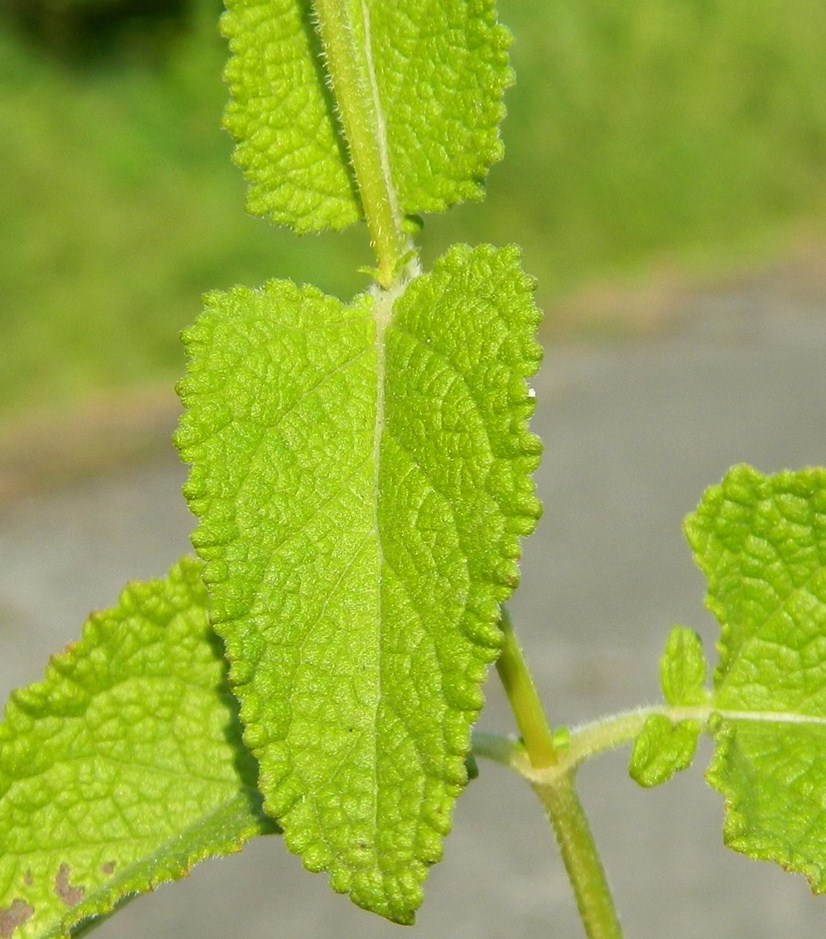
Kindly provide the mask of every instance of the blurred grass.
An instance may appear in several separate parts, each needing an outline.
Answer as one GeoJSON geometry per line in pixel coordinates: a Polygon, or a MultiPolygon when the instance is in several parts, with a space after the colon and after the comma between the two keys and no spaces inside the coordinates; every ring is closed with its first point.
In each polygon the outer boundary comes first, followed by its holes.
{"type": "Polygon", "coordinates": [[[469,223],[524,246],[527,264],[540,278],[546,301],[592,278],[640,272],[663,261],[699,270],[740,262],[780,244],[793,226],[805,219],[819,227],[826,215],[826,7],[820,0],[590,0],[511,0],[500,5],[516,37],[513,53],[518,85],[510,92],[505,127],[506,163],[492,174],[487,203],[436,222],[451,240],[469,223]]]}
{"type": "MultiPolygon", "coordinates": [[[[424,233],[425,258],[431,259],[453,240],[521,243],[528,269],[540,279],[540,302],[552,311],[556,299],[599,277],[640,276],[664,262],[701,273],[773,250],[802,222],[818,227],[826,216],[826,6],[819,0],[501,0],[502,17],[513,28],[517,86],[509,91],[505,163],[492,171],[487,202],[429,220],[424,233]]],[[[355,268],[371,262],[363,232],[301,240],[244,216],[241,176],[229,162],[230,142],[218,127],[225,94],[219,78],[225,52],[215,32],[212,0],[193,3],[190,27],[167,39],[163,56],[147,54],[143,42],[85,66],[51,57],[0,23],[0,422],[38,407],[65,408],[88,396],[175,378],[184,366],[177,333],[195,317],[203,291],[282,275],[313,282],[346,298],[366,282],[355,268]]]]}

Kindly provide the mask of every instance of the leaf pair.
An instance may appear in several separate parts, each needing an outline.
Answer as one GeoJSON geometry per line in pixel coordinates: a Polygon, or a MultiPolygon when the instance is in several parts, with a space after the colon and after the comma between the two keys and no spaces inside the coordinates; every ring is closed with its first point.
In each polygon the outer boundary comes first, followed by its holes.
{"type": "MultiPolygon", "coordinates": [[[[131,587],[114,610],[91,619],[80,645],[55,660],[44,683],[15,695],[0,731],[0,939],[55,935],[110,909],[124,896],[180,875],[202,857],[236,849],[250,836],[282,826],[288,845],[356,902],[398,922],[412,922],[428,865],[438,860],[456,796],[465,782],[470,728],[482,703],[481,684],[500,646],[499,607],[517,585],[520,537],[530,533],[540,512],[530,479],[541,449],[526,427],[533,404],[525,385],[540,361],[532,287],[513,249],[455,247],[425,276],[406,260],[405,219],[480,195],[480,181],[501,150],[497,129],[507,82],[506,33],[496,24],[491,0],[317,0],[231,0],[223,23],[234,55],[226,71],[233,95],[226,124],[239,140],[235,158],[250,180],[249,208],[299,232],[343,227],[363,216],[377,248],[388,237],[398,250],[378,285],[348,304],[285,281],[207,296],[205,312],[186,336],[192,362],[180,392],[188,408],[177,441],[193,467],[186,494],[201,523],[193,541],[205,564],[184,560],[165,581],[131,587]],[[248,757],[207,617],[225,641],[248,757]]],[[[636,744],[631,770],[644,784],[656,784],[691,762],[698,735],[706,725],[719,745],[708,777],[730,804],[725,836],[733,848],[798,869],[823,890],[825,778],[817,759],[826,725],[825,473],[817,470],[769,478],[739,467],[706,496],[686,527],[723,628],[720,662],[709,694],[699,640],[686,630],[673,633],[661,670],[668,709],[651,717],[636,744]]]]}
{"type": "Polygon", "coordinates": [[[539,513],[529,476],[538,461],[539,444],[523,427],[532,407],[524,383],[539,361],[531,283],[519,273],[515,251],[457,248],[399,297],[380,339],[375,316],[383,297],[366,294],[349,305],[278,280],[255,292],[241,288],[208,298],[206,311],[186,337],[192,364],[181,394],[188,408],[178,439],[183,455],[194,464],[186,495],[202,522],[193,540],[204,560],[215,628],[224,636],[248,744],[259,759],[266,807],[283,825],[288,844],[311,869],[330,869],[334,888],[398,921],[418,905],[425,865],[438,860],[455,798],[464,783],[470,728],[482,703],[480,687],[501,643],[497,608],[517,583],[518,538],[531,530],[539,513]]]}
{"type": "Polygon", "coordinates": [[[533,406],[526,384],[542,356],[534,337],[539,316],[515,249],[454,247],[426,276],[408,263],[404,217],[480,196],[480,182],[498,155],[508,38],[487,0],[381,3],[371,0],[267,3],[231,2],[223,23],[234,56],[226,70],[232,93],[226,124],[240,141],[235,156],[250,181],[249,208],[300,231],[339,228],[363,216],[376,246],[381,283],[348,304],[285,281],[208,296],[204,313],[186,336],[191,365],[180,392],[187,409],[178,436],[179,449],[193,468],[186,495],[201,524],[192,541],[205,563],[213,624],[224,639],[248,744],[258,760],[265,808],[283,826],[286,842],[311,870],[329,870],[333,888],[392,920],[411,923],[428,865],[439,859],[456,797],[465,783],[471,726],[482,704],[481,686],[500,646],[499,607],[518,583],[519,538],[531,532],[540,513],[530,477],[539,460],[540,444],[525,428],[533,406]]]}

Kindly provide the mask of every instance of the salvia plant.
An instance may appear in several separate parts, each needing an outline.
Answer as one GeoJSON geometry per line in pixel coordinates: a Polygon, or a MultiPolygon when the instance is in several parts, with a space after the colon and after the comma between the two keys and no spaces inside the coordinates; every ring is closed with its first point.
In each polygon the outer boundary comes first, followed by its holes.
{"type": "Polygon", "coordinates": [[[712,680],[697,633],[675,627],[660,665],[663,702],[569,730],[549,726],[503,604],[517,585],[521,538],[530,534],[540,513],[531,478],[542,448],[526,427],[534,403],[528,384],[540,361],[532,280],[521,271],[518,249],[457,245],[423,272],[414,240],[423,214],[482,197],[486,172],[503,155],[498,130],[507,85],[509,34],[497,21],[491,0],[231,0],[221,22],[232,53],[225,73],[232,94],[224,122],[237,141],[235,159],[248,181],[248,209],[302,234],[365,223],[376,258],[370,286],[349,303],[285,280],[207,295],[203,312],[184,338],[189,356],[177,446],[192,470],[184,493],[200,524],[192,538],[197,557],[180,560],[163,580],[129,585],[113,609],[91,616],[78,643],[51,659],[44,681],[13,693],[0,728],[0,938],[69,937],[113,911],[124,899],[186,874],[200,859],[237,851],[252,837],[278,832],[310,871],[326,871],[332,888],[367,910],[401,924],[412,924],[429,866],[439,861],[456,801],[479,757],[498,760],[526,778],[555,831],[588,937],[617,937],[621,929],[575,785],[577,766],[607,749],[632,743],[630,773],[642,786],[657,786],[691,763],[701,733],[715,742],[707,779],[725,798],[724,840],[732,849],[803,874],[816,892],[826,887],[826,473],[812,468],[768,477],[740,465],[706,493],[684,527],[695,558],[708,580],[708,603],[722,627],[712,680]],[[520,734],[512,739],[475,731],[486,671],[495,662],[520,734]]]}

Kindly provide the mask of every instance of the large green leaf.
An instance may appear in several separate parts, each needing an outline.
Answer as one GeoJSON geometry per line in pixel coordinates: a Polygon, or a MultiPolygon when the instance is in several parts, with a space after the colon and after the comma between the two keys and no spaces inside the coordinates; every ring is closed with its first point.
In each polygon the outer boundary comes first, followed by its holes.
{"type": "Polygon", "coordinates": [[[709,579],[708,604],[722,625],[719,665],[715,671],[712,728],[718,746],[707,779],[726,797],[727,813],[724,834],[727,845],[754,858],[773,860],[806,876],[815,891],[826,891],[826,469],[810,469],[765,477],[747,466],[733,468],[720,485],[707,491],[696,513],[687,520],[686,531],[698,563],[709,579]]]}
{"type": "Polygon", "coordinates": [[[308,0],[229,0],[222,24],[233,54],[225,72],[232,92],[224,123],[238,141],[234,157],[249,181],[248,209],[301,232],[344,227],[362,216],[362,204],[349,157],[357,142],[344,130],[353,100],[358,98],[356,122],[386,176],[385,184],[401,215],[442,210],[455,202],[482,198],[482,184],[490,164],[502,156],[497,127],[504,114],[503,91],[512,78],[507,65],[508,32],[496,23],[493,0],[343,0],[313,4],[308,0]],[[329,36],[343,41],[342,55],[324,57],[315,24],[320,19],[329,36]]]}
{"type": "Polygon", "coordinates": [[[207,297],[206,310],[186,338],[192,362],[181,392],[188,409],[177,438],[184,458],[194,464],[186,494],[201,523],[193,542],[205,561],[215,627],[225,638],[248,743],[260,761],[265,808],[283,825],[287,842],[311,870],[329,869],[333,887],[394,921],[411,922],[428,864],[438,860],[456,796],[465,782],[470,728],[482,703],[481,683],[501,644],[497,610],[518,582],[519,536],[531,532],[539,512],[530,478],[541,448],[524,426],[534,404],[524,384],[540,360],[531,282],[519,271],[517,250],[458,247],[397,295],[376,290],[346,305],[311,288],[277,280],[256,291],[241,288],[207,297]]]}
{"type": "Polygon", "coordinates": [[[162,581],[130,585],[115,608],[91,617],[79,642],[51,660],[44,682],[13,693],[0,729],[0,938],[67,937],[72,926],[109,911],[124,898],[181,876],[203,858],[235,851],[251,836],[274,829],[260,809],[254,763],[241,742],[235,703],[227,687],[221,650],[208,625],[200,563],[186,558],[162,581]]]}

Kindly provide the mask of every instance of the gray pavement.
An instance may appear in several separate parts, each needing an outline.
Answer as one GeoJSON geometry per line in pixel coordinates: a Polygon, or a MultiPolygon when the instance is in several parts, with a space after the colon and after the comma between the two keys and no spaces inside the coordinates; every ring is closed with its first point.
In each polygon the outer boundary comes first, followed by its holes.
{"type": "MultiPolygon", "coordinates": [[[[698,627],[710,649],[716,632],[703,607],[704,587],[682,538],[681,519],[732,463],[746,461],[766,472],[826,462],[826,415],[823,378],[826,359],[826,301],[762,289],[760,285],[695,296],[661,337],[549,349],[538,381],[535,428],[545,440],[546,456],[537,481],[546,509],[537,535],[526,545],[521,588],[511,610],[553,720],[573,723],[657,699],[657,661],[671,624],[698,627]]],[[[581,786],[629,939],[776,938],[821,939],[826,933],[826,898],[814,899],[803,880],[729,853],[721,844],[722,800],[702,782],[703,748],[696,766],[658,791],[641,791],[626,777],[627,752],[604,756],[580,771],[581,786]]],[[[161,575],[186,546],[191,523],[178,492],[185,475],[171,455],[58,491],[19,500],[0,514],[0,694],[40,677],[47,655],[75,637],[87,611],[111,604],[125,580],[161,575]]],[[[481,775],[460,799],[444,862],[433,870],[415,934],[428,939],[573,938],[582,935],[565,878],[534,796],[520,780],[496,766],[481,765],[481,775]]],[[[400,931],[329,893],[324,877],[306,874],[277,838],[261,839],[238,856],[204,864],[185,881],[133,902],[98,931],[99,939],[190,936],[202,939],[285,937],[388,938],[400,931]]],[[[494,681],[480,726],[507,731],[512,727],[494,681]]]]}

